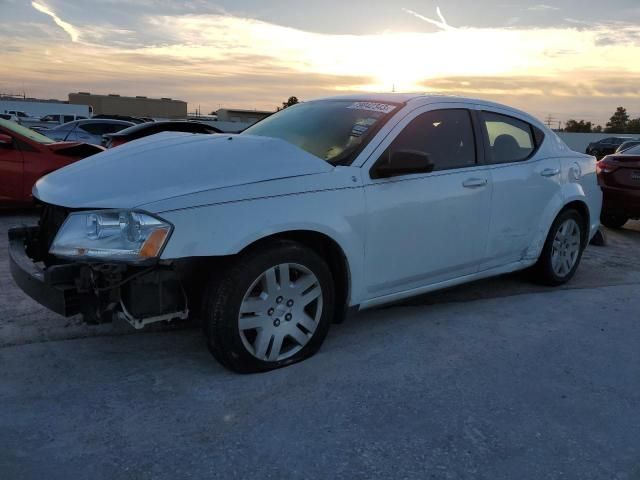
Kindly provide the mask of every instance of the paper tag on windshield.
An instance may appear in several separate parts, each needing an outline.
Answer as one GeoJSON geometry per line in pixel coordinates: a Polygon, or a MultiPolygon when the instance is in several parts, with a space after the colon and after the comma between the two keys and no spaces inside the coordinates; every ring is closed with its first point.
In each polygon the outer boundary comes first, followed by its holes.
{"type": "Polygon", "coordinates": [[[356,102],[347,107],[348,109],[352,109],[370,111],[382,113],[386,114],[394,111],[397,107],[393,105],[383,103],[365,102],[356,102]]]}

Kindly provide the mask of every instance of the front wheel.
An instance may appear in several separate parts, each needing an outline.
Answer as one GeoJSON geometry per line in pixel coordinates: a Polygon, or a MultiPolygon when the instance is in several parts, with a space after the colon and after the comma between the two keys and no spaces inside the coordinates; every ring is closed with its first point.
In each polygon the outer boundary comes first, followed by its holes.
{"type": "Polygon", "coordinates": [[[207,290],[204,307],[204,326],[209,348],[214,357],[226,367],[238,372],[245,373],[267,371],[300,361],[314,354],[320,347],[327,333],[332,320],[334,308],[334,286],[330,270],[324,260],[312,250],[294,242],[286,241],[277,241],[271,244],[240,255],[233,265],[220,275],[213,277],[207,290]]]}
{"type": "Polygon", "coordinates": [[[586,232],[583,231],[583,219],[577,211],[571,209],[563,212],[556,218],[550,230],[541,254],[537,263],[534,268],[540,282],[547,285],[556,286],[566,283],[573,277],[579,265],[585,245],[586,232]]]}

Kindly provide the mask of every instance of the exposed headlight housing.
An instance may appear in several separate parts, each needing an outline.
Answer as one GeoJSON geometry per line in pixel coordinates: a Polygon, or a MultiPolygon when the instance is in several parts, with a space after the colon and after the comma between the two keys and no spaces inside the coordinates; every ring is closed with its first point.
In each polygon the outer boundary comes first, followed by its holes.
{"type": "Polygon", "coordinates": [[[70,214],[58,232],[50,248],[50,254],[59,257],[78,260],[80,259],[131,262],[145,262],[159,257],[172,231],[172,225],[161,219],[144,212],[127,210],[102,210],[96,211],[77,212],[70,214]]]}

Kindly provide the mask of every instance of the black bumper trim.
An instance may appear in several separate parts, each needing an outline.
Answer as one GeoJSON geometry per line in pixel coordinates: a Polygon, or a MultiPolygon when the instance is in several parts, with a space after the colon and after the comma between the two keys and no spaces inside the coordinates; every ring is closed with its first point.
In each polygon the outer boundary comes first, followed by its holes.
{"type": "Polygon", "coordinates": [[[45,270],[33,262],[26,252],[26,243],[37,236],[38,227],[17,227],[9,230],[9,253],[11,274],[16,284],[29,296],[40,304],[61,315],[68,317],[80,313],[80,298],[73,282],[79,273],[79,266],[70,264],[49,267],[45,270]]]}

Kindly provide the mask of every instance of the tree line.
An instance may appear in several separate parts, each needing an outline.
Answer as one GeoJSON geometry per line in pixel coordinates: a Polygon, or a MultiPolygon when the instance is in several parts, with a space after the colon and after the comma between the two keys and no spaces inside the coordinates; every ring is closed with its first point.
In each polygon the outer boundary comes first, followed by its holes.
{"type": "Polygon", "coordinates": [[[587,122],[583,120],[578,121],[574,119],[567,121],[562,131],[566,132],[589,133],[596,133],[635,134],[640,134],[640,118],[636,118],[632,119],[624,107],[618,107],[604,128],[600,125],[595,125],[591,122],[587,122]]]}

